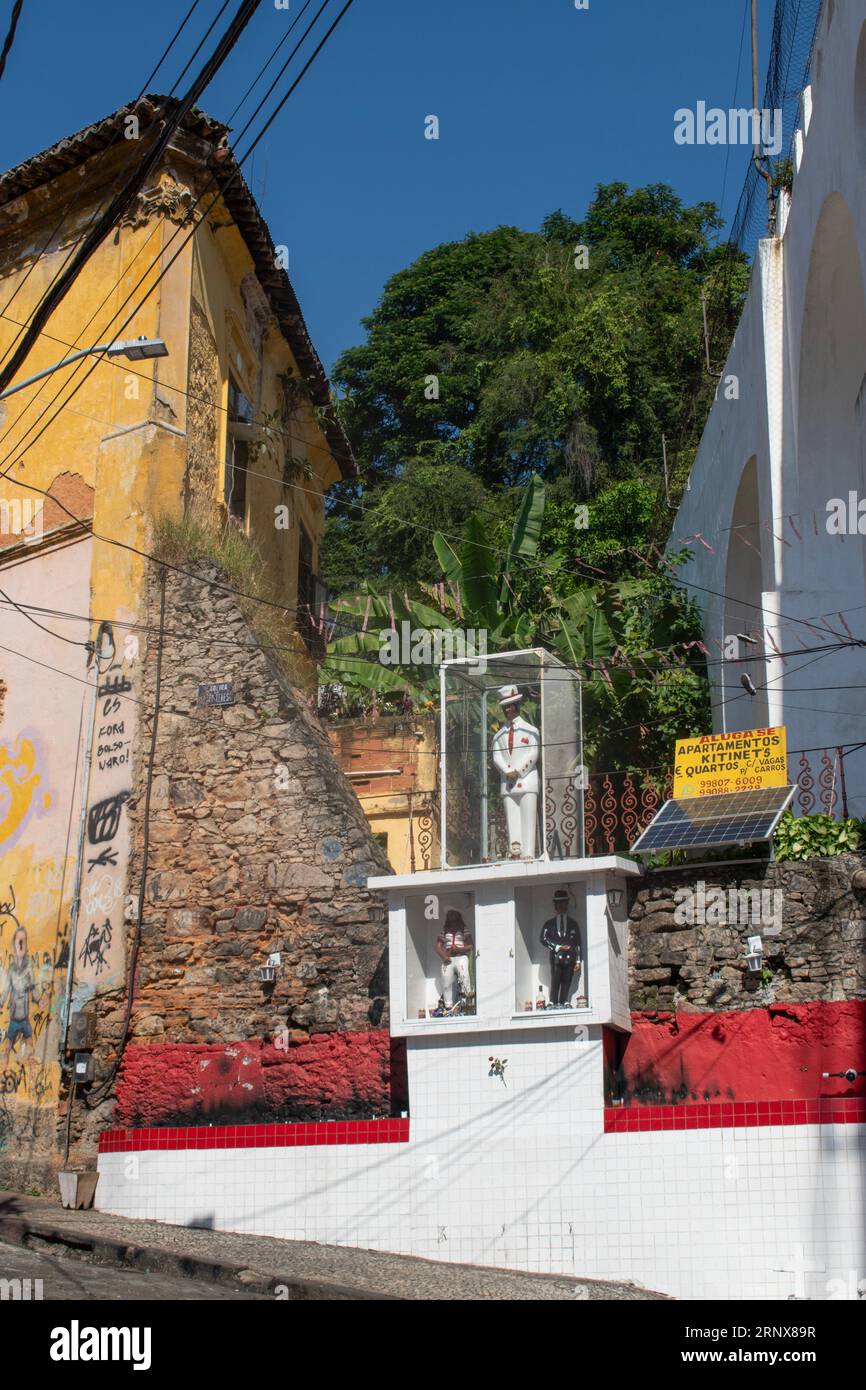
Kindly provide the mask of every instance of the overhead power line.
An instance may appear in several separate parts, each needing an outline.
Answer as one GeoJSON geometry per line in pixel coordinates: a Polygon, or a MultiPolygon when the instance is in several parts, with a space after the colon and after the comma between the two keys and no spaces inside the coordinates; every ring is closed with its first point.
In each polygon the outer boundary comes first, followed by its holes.
{"type": "Polygon", "coordinates": [[[114,227],[117,220],[130,205],[164,154],[174,133],[225,61],[260,4],[262,0],[243,0],[232,22],[172,115],[168,116],[154,144],[80,244],[69,265],[42,301],[12,357],[0,370],[0,393],[9,385],[38,339],[41,330],[64,297],[98,246],[114,227]]]}
{"type": "Polygon", "coordinates": [[[2,78],[5,68],[8,55],[14,42],[18,22],[23,6],[23,0],[15,0],[13,7],[9,28],[0,53],[0,78],[2,78]]]}
{"type": "MultiPolygon", "coordinates": [[[[257,477],[300,493],[309,495],[320,501],[323,495],[320,490],[304,486],[298,483],[286,483],[278,474],[268,474],[247,466],[238,469],[249,477],[257,477]]],[[[220,403],[216,402],[180,386],[161,382],[163,389],[188,399],[206,405],[217,413],[228,414],[228,408],[220,403]]],[[[762,607],[739,598],[735,599],[724,591],[713,590],[673,575],[673,582],[682,589],[694,588],[711,596],[723,598],[746,607],[753,607],[758,611],[762,607]]],[[[806,618],[787,618],[784,614],[774,615],[779,617],[784,625],[795,624],[810,626],[821,619],[838,615],[838,610],[824,614],[812,615],[806,618]]],[[[104,358],[106,363],[116,369],[122,370],[126,376],[134,376],[146,381],[153,379],[147,374],[136,370],[129,364],[119,362],[109,358],[104,358]]],[[[362,514],[375,513],[376,509],[363,503],[358,499],[347,498],[340,504],[362,514]]],[[[316,451],[331,454],[326,447],[307,440],[287,430],[287,437],[294,443],[298,443],[316,451]]],[[[615,577],[595,566],[585,566],[595,572],[587,578],[599,577],[611,582],[615,582],[615,577]]],[[[433,535],[434,531],[408,519],[404,519],[404,525],[428,535],[433,535]]],[[[528,567],[537,569],[546,576],[550,575],[549,567],[542,562],[523,561],[528,567]]],[[[72,349],[75,345],[53,335],[44,334],[62,347],[72,349]]],[[[441,532],[441,528],[436,528],[437,532],[447,539],[462,543],[463,537],[441,532]]],[[[841,610],[842,614],[862,611],[866,605],[858,605],[854,607],[841,610]]],[[[1,469],[21,442],[21,439],[0,462],[1,469]]],[[[776,654],[769,652],[754,655],[760,659],[769,659],[776,654]]],[[[482,549],[498,552],[496,547],[476,543],[482,549]]],[[[0,442],[7,437],[14,426],[10,425],[4,434],[0,436],[0,442]]],[[[782,655],[800,655],[802,650],[811,650],[807,648],[789,653],[782,653],[782,655]]],[[[499,515],[482,507],[484,514],[495,516],[499,515]]],[[[722,533],[738,528],[721,528],[722,533]]],[[[0,318],[9,318],[7,314],[0,313],[0,318]]],[[[26,483],[16,480],[19,485],[26,487],[26,483]]],[[[68,401],[63,403],[63,409],[68,405],[68,401]]],[[[29,428],[34,428],[37,421],[29,428]]],[[[17,320],[10,319],[14,324],[17,320]]],[[[583,563],[578,559],[577,564],[583,563]]],[[[709,534],[715,535],[714,531],[709,534]]]]}
{"type": "MultiPolygon", "coordinates": [[[[0,650],[29,663],[93,690],[94,684],[85,678],[43,661],[17,649],[0,644],[0,650]]],[[[652,729],[667,722],[670,716],[664,716],[655,720],[639,720],[632,724],[608,730],[608,736],[652,729]]],[[[711,707],[714,711],[747,697],[741,693],[726,697],[711,707]]],[[[145,707],[146,701],[127,693],[118,695],[119,700],[145,707]]],[[[851,741],[847,743],[826,745],[832,747],[855,750],[865,746],[862,741],[851,741]]],[[[550,740],[540,746],[549,748],[556,747],[573,746],[572,740],[550,740]]],[[[820,746],[807,748],[789,749],[787,753],[791,756],[799,753],[823,751],[820,746]]],[[[191,718],[195,716],[189,711],[173,707],[166,712],[191,718]]],[[[419,756],[439,756],[438,750],[427,750],[417,749],[412,751],[419,756]]],[[[165,630],[164,636],[174,636],[169,630],[165,630]]],[[[180,640],[186,640],[186,634],[180,634],[180,640]]],[[[374,745],[366,745],[370,751],[374,751],[374,745]]],[[[355,748],[364,748],[362,744],[355,744],[355,748]]],[[[640,771],[649,771],[654,769],[640,769],[640,771]]],[[[695,739],[704,736],[696,734],[695,739]]]]}
{"type": "MultiPolygon", "coordinates": [[[[267,130],[300,82],[321,49],[327,41],[334,29],[336,28],[343,16],[351,6],[354,0],[347,0],[347,2],[321,40],[311,56],[307,61],[302,70],[276,108],[271,114],[261,132],[254,140],[247,151],[238,161],[238,170],[241,163],[245,161],[249,156],[263,137],[267,130]]],[[[190,233],[185,239],[181,246],[172,258],[164,268],[160,275],[147,292],[141,302],[142,304],[156,287],[156,286],[167,272],[173,262],[181,252],[188,241],[196,232],[198,226],[195,226],[190,233]]],[[[47,423],[35,438],[25,448],[15,461],[16,462],[27,452],[44,432],[57,416],[58,412],[47,423]]],[[[63,404],[60,409],[67,405],[69,400],[87,379],[91,373],[99,363],[98,359],[93,364],[89,371],[77,385],[75,389],[63,404]]],[[[808,620],[797,618],[789,617],[783,614],[774,615],[786,622],[804,624],[809,626],[808,620]]],[[[242,132],[245,133],[255,116],[261,108],[273,88],[276,83],[273,83],[266,96],[256,109],[242,132]]],[[[122,545],[125,544],[115,540],[115,538],[100,536],[95,537],[107,543],[122,545]]],[[[39,492],[43,492],[46,497],[48,494],[37,488],[32,488],[32,485],[25,483],[20,480],[16,480],[20,486],[39,492]]],[[[325,7],[324,3],[305,33],[309,33],[311,29],[315,24],[325,7]]],[[[687,587],[698,589],[708,593],[713,593],[714,591],[703,589],[703,586],[692,584],[687,587]]],[[[755,608],[757,612],[761,606],[756,604],[750,604],[746,601],[740,600],[746,606],[755,608]]],[[[289,59],[280,71],[279,77],[282,73],[299,46],[301,44],[297,45],[289,59]]],[[[136,308],[125,321],[123,327],[127,325],[138,310],[136,308]]],[[[219,190],[210,206],[214,203],[224,190],[219,190]]],[[[237,175],[237,169],[231,176],[228,182],[231,182],[237,175]]],[[[351,505],[360,507],[364,510],[370,510],[365,508],[359,503],[352,503],[351,505]]],[[[146,277],[147,271],[139,282],[136,287],[137,289],[146,277]]],[[[79,518],[75,518],[70,511],[69,515],[75,520],[82,520],[79,518]]],[[[588,569],[595,570],[593,566],[583,566],[588,569]]],[[[537,567],[544,570],[546,568],[542,565],[537,565],[537,567]]],[[[134,289],[127,298],[126,303],[131,297],[134,289]]],[[[146,555],[146,552],[137,551],[137,553],[146,555]]],[[[152,559],[157,558],[155,557],[148,555],[146,557],[152,559]]],[[[483,547],[486,549],[495,549],[492,547],[483,547]]],[[[578,564],[584,564],[579,559],[578,564]]],[[[197,202],[201,200],[201,193],[197,202]]],[[[139,304],[138,309],[142,305],[139,304]]],[[[7,461],[3,460],[4,464],[7,461]]],[[[268,63],[271,62],[269,58],[268,63]]],[[[720,594],[719,597],[724,596],[720,594]]],[[[601,573],[599,570],[597,573],[601,573]]],[[[196,225],[201,225],[200,223],[196,225]]],[[[64,510],[69,510],[64,508],[64,510]]]]}
{"type": "MultiPolygon", "coordinates": [[[[300,73],[245,154],[236,159],[236,168],[221,187],[214,174],[210,173],[207,182],[162,250],[129,292],[121,305],[112,315],[109,324],[113,323],[140,287],[190,219],[212,185],[216,188],[216,192],[198,224],[194,224],[191,230],[165,265],[139,303],[128,316],[114,336],[125,328],[148,298],[155,290],[199,228],[207,219],[212,209],[239,176],[241,167],[250,156],[304,76],[354,1],[348,0],[302,69],[300,73]]],[[[76,384],[72,392],[34,438],[14,461],[16,464],[41,436],[86,381],[103,358],[95,354],[95,359],[91,367],[76,384]]],[[[24,437],[32,431],[65,389],[61,386],[34,422],[28,427],[24,437]]],[[[307,28],[288,62],[312,30],[329,0],[325,2],[307,28]]],[[[109,330],[107,324],[93,345],[92,351],[109,330]]],[[[103,305],[120,285],[119,280],[103,301],[103,305]]],[[[7,469],[0,476],[7,476],[11,469],[7,469]]],[[[242,134],[250,127],[248,122],[242,134]]],[[[73,376],[80,369],[74,368],[73,376]]],[[[1,463],[7,463],[8,456],[1,463]]]]}
{"type": "MultiPolygon", "coordinates": [[[[17,601],[0,591],[3,599],[25,617],[35,613],[40,617],[88,624],[111,621],[116,627],[147,633],[152,630],[146,623],[106,618],[17,601]]],[[[647,648],[643,655],[612,656],[604,660],[605,666],[617,672],[627,669],[627,662],[634,667],[664,670],[671,670],[671,663],[653,659],[687,646],[678,642],[669,647],[647,648]]],[[[780,660],[818,653],[817,658],[845,650],[856,644],[838,642],[814,647],[768,654],[768,659],[780,660]]],[[[701,658],[697,661],[684,656],[674,664],[685,669],[701,670],[705,667],[744,665],[750,658],[701,658]]],[[[243,642],[233,638],[211,638],[212,642],[218,645],[248,649],[258,646],[272,651],[297,650],[293,644],[265,643],[255,640],[243,642]]],[[[360,619],[360,615],[341,610],[343,617],[334,610],[335,616],[327,619],[325,625],[331,632],[341,629],[351,636],[363,635],[360,629],[349,625],[348,618],[360,619]]],[[[513,673],[522,672],[527,677],[537,672],[537,663],[527,661],[509,662],[509,668],[513,673]]],[[[358,653],[338,653],[339,660],[365,664],[378,664],[378,659],[358,653]]],[[[311,613],[309,606],[284,605],[280,608],[287,616],[311,613]]],[[[602,658],[580,658],[574,663],[596,672],[602,658]]],[[[866,687],[866,686],[844,686],[797,688],[803,690],[866,687]]],[[[493,660],[498,654],[494,651],[478,654],[479,658],[493,660]]],[[[573,678],[549,672],[546,681],[573,678]]],[[[238,590],[232,590],[239,599],[251,599],[255,597],[238,590]]],[[[796,667],[776,679],[786,678],[804,667],[796,667]]],[[[370,630],[391,632],[391,628],[377,629],[375,625],[370,630]]],[[[169,632],[169,635],[181,637],[187,634],[169,632]]],[[[180,571],[187,577],[197,577],[185,571],[180,571]]],[[[43,628],[64,640],[61,634],[43,628]]],[[[441,630],[444,635],[450,630],[444,626],[441,630]]]]}
{"type": "MultiPolygon", "coordinates": [[[[70,201],[66,205],[60,218],[49,232],[38,254],[30,263],[26,272],[17,283],[0,316],[5,316],[7,311],[31,275],[40,263],[73,212],[74,203],[70,201]]],[[[134,101],[140,102],[176,44],[187,22],[197,7],[199,0],[193,0],[193,4],[170,40],[157,64],[152,70],[134,101]]],[[[30,317],[41,304],[45,295],[53,288],[75,251],[74,242],[33,309],[30,317]]],[[[87,223],[86,231],[90,229],[103,210],[104,204],[100,202],[94,209],[87,223]]],[[[0,361],[4,361],[14,348],[20,337],[19,331],[2,355],[0,361]]],[[[113,148],[124,135],[120,125],[107,149],[113,148]]],[[[28,325],[18,323],[19,330],[23,330],[28,325]]]]}
{"type": "MultiPolygon", "coordinates": [[[[248,467],[240,469],[249,476],[259,477],[263,479],[280,485],[280,487],[287,487],[294,491],[314,496],[317,500],[322,498],[322,492],[314,488],[306,488],[302,485],[298,483],[285,483],[283,479],[277,476],[263,473],[259,470],[255,470],[248,467]]],[[[192,399],[206,404],[213,407],[218,411],[225,413],[227,408],[218,403],[214,406],[213,402],[207,401],[206,398],[199,396],[187,389],[177,386],[172,386],[166,385],[165,389],[169,390],[188,399],[192,399]]],[[[724,598],[733,602],[733,598],[725,592],[713,590],[697,584],[691,581],[682,580],[675,576],[673,582],[679,587],[684,589],[691,588],[699,590],[712,596],[724,598]]],[[[813,621],[823,617],[828,617],[832,614],[814,615],[812,620],[805,618],[794,618],[781,613],[773,615],[784,623],[804,625],[813,630],[813,621]]],[[[375,512],[375,508],[366,505],[357,499],[346,499],[344,505],[353,509],[363,514],[375,512]]],[[[13,462],[17,463],[36,442],[59,414],[59,410],[46,424],[36,437],[27,445],[13,462]]],[[[142,372],[137,372],[126,364],[122,364],[109,359],[105,359],[113,366],[125,371],[126,374],[140,377],[145,380],[152,379],[142,372]]],[[[550,575],[549,567],[545,565],[543,561],[523,561],[530,568],[536,569],[547,577],[550,575]]],[[[411,528],[428,535],[432,535],[433,531],[429,527],[425,527],[408,519],[403,523],[411,528]]],[[[596,579],[600,577],[611,582],[611,576],[593,566],[584,566],[594,572],[587,577],[591,579],[596,579]]],[[[302,436],[298,436],[290,433],[289,436],[292,441],[301,443],[308,447],[316,448],[323,452],[322,447],[314,444],[310,445],[302,436]]],[[[49,495],[42,490],[34,487],[21,479],[15,479],[16,485],[34,491],[40,492],[45,496],[49,495]]],[[[754,608],[757,611],[762,611],[761,606],[756,604],[752,604],[748,600],[738,599],[737,601],[741,606],[754,608]]],[[[0,462],[0,468],[7,463],[11,456],[15,451],[21,441],[19,440],[17,444],[12,447],[9,452],[0,462]]],[[[498,548],[482,543],[478,543],[478,548],[499,554],[498,548]]],[[[452,535],[439,531],[439,533],[444,535],[446,539],[455,541],[459,543],[464,539],[460,536],[452,535]]],[[[63,346],[69,347],[73,346],[58,338],[51,339],[63,346]]],[[[56,395],[42,413],[44,415],[57,398],[56,395]]],[[[71,395],[68,399],[62,403],[60,409],[67,408],[71,395]]],[[[41,416],[29,427],[27,432],[34,428],[42,416],[41,416]]],[[[5,473],[0,472],[0,476],[7,476],[10,470],[6,469],[5,473]]],[[[125,322],[124,327],[128,324],[134,315],[131,315],[125,322]]],[[[146,277],[146,273],[137,284],[136,289],[146,277]]],[[[107,541],[111,544],[111,538],[99,537],[99,538],[107,541]]],[[[852,639],[851,645],[863,645],[852,639]]],[[[843,612],[848,612],[859,611],[858,609],[847,609],[843,612]]],[[[91,373],[99,363],[97,362],[90,368],[91,373]]],[[[758,654],[763,659],[768,653],[758,654]]],[[[6,432],[7,436],[12,427],[11,425],[6,432]]],[[[72,519],[80,521],[83,519],[74,517],[72,519]]],[[[577,563],[583,564],[578,558],[577,563]]],[[[90,322],[95,315],[92,314],[90,322]]],[[[6,434],[0,437],[5,438],[6,434]]],[[[83,380],[87,380],[86,376],[83,380]]],[[[72,513],[68,514],[72,517],[72,513]]]]}
{"type": "Polygon", "coordinates": [[[173,95],[199,53],[227,7],[230,0],[223,0],[223,3],[190,57],[173,84],[169,95],[173,95]]]}
{"type": "Polygon", "coordinates": [[[303,6],[294,20],[272,51],[268,59],[247,89],[229,116],[226,124],[230,125],[235,116],[264,75],[276,55],[288,39],[313,0],[305,0],[303,6]]]}
{"type": "Polygon", "coordinates": [[[140,96],[150,89],[150,85],[165,62],[187,23],[198,6],[199,0],[194,0],[179,26],[156,65],[147,78],[140,92],[140,96]]]}

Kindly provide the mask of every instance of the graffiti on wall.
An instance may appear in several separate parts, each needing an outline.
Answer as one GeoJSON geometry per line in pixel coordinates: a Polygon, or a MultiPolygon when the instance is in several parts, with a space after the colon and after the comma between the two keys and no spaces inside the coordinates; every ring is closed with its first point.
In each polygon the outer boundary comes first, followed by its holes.
{"type": "Polygon", "coordinates": [[[47,1035],[53,1017],[52,978],[56,963],[50,953],[32,950],[26,927],[15,913],[15,893],[10,885],[9,897],[0,902],[0,1034],[3,1043],[0,1058],[0,1096],[41,1101],[51,1090],[51,1067],[45,1065],[47,1035]]]}
{"type": "Polygon", "coordinates": [[[137,640],[127,640],[122,653],[116,649],[111,628],[108,624],[102,633],[110,655],[101,662],[97,677],[97,710],[93,736],[92,765],[85,830],[85,851],[76,943],[74,998],[76,1009],[95,992],[116,988],[124,981],[124,913],[127,869],[131,843],[127,805],[131,797],[131,767],[136,708],[132,667],[139,650],[137,640]]]}
{"type": "MultiPolygon", "coordinates": [[[[4,651],[0,656],[4,691],[0,729],[0,1146],[20,1157],[53,1142],[53,1125],[35,1110],[48,1110],[56,1101],[60,1084],[59,1031],[71,954],[72,900],[76,882],[75,865],[82,808],[84,753],[81,740],[96,693],[91,684],[99,680],[85,645],[59,645],[51,632],[34,628],[23,614],[4,614],[4,651]],[[43,671],[42,678],[19,659],[25,655],[43,671]]],[[[32,552],[20,568],[10,568],[8,582],[35,603],[49,605],[59,592],[72,612],[86,613],[91,591],[91,543],[86,539],[47,552],[32,552]]],[[[78,515],[86,515],[79,499],[70,504],[78,515]]],[[[75,635],[84,638],[90,625],[83,624],[75,635]]],[[[94,869],[91,880],[105,870],[94,869]]]]}
{"type": "Polygon", "coordinates": [[[11,740],[0,740],[0,842],[3,858],[3,879],[0,883],[0,1093],[4,1106],[2,1130],[7,1141],[13,1129],[5,1108],[7,1099],[41,1100],[52,1091],[53,1071],[45,1062],[50,1025],[54,1016],[52,986],[54,963],[52,953],[36,949],[33,942],[43,939],[45,924],[41,912],[30,930],[21,905],[28,895],[18,886],[21,878],[26,885],[30,876],[21,868],[31,860],[25,843],[37,820],[49,810],[53,801],[46,788],[46,770],[39,739],[30,731],[22,731],[11,740]]]}
{"type": "Polygon", "coordinates": [[[13,744],[0,741],[0,844],[9,849],[21,833],[30,814],[39,807],[46,808],[50,800],[45,793],[41,799],[36,794],[42,780],[36,749],[32,736],[21,733],[13,744]]]}

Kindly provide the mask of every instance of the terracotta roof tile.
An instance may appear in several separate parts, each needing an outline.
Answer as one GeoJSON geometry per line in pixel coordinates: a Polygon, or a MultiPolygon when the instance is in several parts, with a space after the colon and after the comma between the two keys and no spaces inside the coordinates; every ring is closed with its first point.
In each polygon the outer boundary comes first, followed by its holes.
{"type": "MultiPolygon", "coordinates": [[[[265,221],[245,181],[235,156],[227,145],[229,129],[195,108],[183,120],[180,129],[221,151],[219,160],[211,158],[207,167],[221,190],[222,197],[252,256],[258,278],[310,390],[314,405],[329,409],[329,415],[320,425],[344,477],[352,477],[358,471],[343,429],[330,412],[331,401],[329,381],[311,339],[299,303],[287,273],[276,265],[276,250],[265,221]]],[[[136,114],[142,132],[178,107],[178,99],[150,94],[60,141],[0,176],[0,206],[24,196],[108,149],[124,131],[126,117],[136,114]]]]}

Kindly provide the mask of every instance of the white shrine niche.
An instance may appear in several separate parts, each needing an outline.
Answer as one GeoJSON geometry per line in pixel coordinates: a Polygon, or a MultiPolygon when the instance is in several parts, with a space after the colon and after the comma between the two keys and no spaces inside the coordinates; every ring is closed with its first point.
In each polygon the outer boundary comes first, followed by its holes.
{"type": "Polygon", "coordinates": [[[540,648],[441,663],[440,776],[442,803],[442,865],[438,870],[369,879],[369,888],[384,891],[388,899],[391,1032],[396,1036],[457,1039],[466,1034],[533,1029],[539,1031],[601,1025],[630,1031],[627,976],[628,933],[626,880],[642,872],[636,862],[617,855],[584,858],[581,678],[556,657],[540,648]],[[557,917],[555,939],[541,940],[546,923],[557,917]],[[580,971],[574,969],[570,951],[579,945],[580,971]],[[565,893],[560,914],[553,897],[565,893]]]}
{"type": "Polygon", "coordinates": [[[627,979],[628,933],[626,879],[641,873],[638,864],[615,855],[591,859],[509,864],[371,878],[368,887],[385,891],[388,901],[391,1032],[396,1036],[433,1036],[521,1029],[562,1028],[572,1022],[630,1030],[627,979]],[[569,894],[566,915],[578,923],[581,969],[561,1007],[547,1007],[551,998],[551,953],[540,940],[545,922],[556,916],[554,893],[565,888],[569,894]],[[443,973],[444,962],[436,950],[437,940],[456,928],[463,936],[467,965],[443,973]],[[535,1007],[542,996],[546,1007],[535,1007]]]}
{"type": "Polygon", "coordinates": [[[580,969],[574,973],[567,995],[567,1005],[559,1012],[567,1018],[570,1013],[588,1011],[591,997],[588,966],[586,888],[585,881],[566,882],[558,878],[555,883],[515,889],[515,1013],[535,1013],[552,1009],[552,952],[541,942],[545,923],[559,915],[553,900],[554,891],[566,889],[570,897],[564,914],[578,924],[580,969]]]}
{"type": "Polygon", "coordinates": [[[475,916],[474,895],[470,892],[447,891],[443,892],[405,894],[406,946],[405,1016],[407,1020],[449,1016],[453,1018],[474,1017],[476,1010],[477,968],[475,945],[475,916]],[[439,942],[447,949],[453,949],[455,942],[462,947],[449,967],[436,950],[439,942]]]}

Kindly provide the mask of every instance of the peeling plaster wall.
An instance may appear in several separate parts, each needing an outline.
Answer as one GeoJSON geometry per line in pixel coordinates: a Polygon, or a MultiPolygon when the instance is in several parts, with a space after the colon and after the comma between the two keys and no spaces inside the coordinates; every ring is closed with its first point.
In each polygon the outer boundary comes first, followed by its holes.
{"type": "Polygon", "coordinates": [[[200,303],[194,299],[191,304],[187,458],[184,491],[184,506],[217,512],[215,483],[220,471],[219,448],[221,434],[219,412],[213,407],[222,397],[221,373],[218,350],[205,313],[200,303]]]}
{"type": "MultiPolygon", "coordinates": [[[[48,632],[35,627],[22,612],[2,608],[3,649],[0,653],[0,686],[6,690],[0,716],[0,1181],[15,1187],[19,1173],[54,1149],[55,1110],[60,1087],[59,1024],[67,978],[71,897],[81,792],[78,737],[88,698],[85,650],[74,643],[87,640],[88,623],[67,621],[60,627],[67,642],[51,636],[52,620],[44,619],[48,632]],[[24,996],[13,1024],[10,985],[24,996]]],[[[8,556],[0,569],[0,587],[17,603],[55,608],[60,593],[71,611],[87,612],[91,557],[90,538],[34,555],[8,556]]]]}
{"type": "MultiPolygon", "coordinates": [[[[216,470],[196,494],[210,497],[224,513],[224,469],[227,447],[229,373],[251,402],[259,417],[280,418],[284,408],[282,374],[298,375],[297,363],[277,324],[253,271],[252,259],[233,225],[206,229],[195,240],[192,290],[193,302],[191,371],[201,383],[218,372],[220,387],[213,416],[218,434],[215,445],[216,470]]],[[[313,568],[318,569],[318,550],[324,530],[324,493],[339,477],[339,471],[309,406],[301,402],[292,419],[284,423],[288,439],[285,447],[272,435],[267,448],[250,447],[246,492],[246,528],[258,546],[275,593],[293,614],[297,601],[300,524],[304,525],[313,547],[313,568]],[[285,454],[308,464],[311,477],[295,471],[285,487],[282,474],[285,454]]],[[[211,426],[205,438],[212,439],[211,426]]]]}
{"type": "MultiPolygon", "coordinates": [[[[30,666],[0,653],[0,826],[18,813],[20,779],[38,775],[52,790],[51,842],[31,841],[32,864],[24,865],[20,845],[0,849],[0,896],[9,928],[20,908],[39,929],[38,998],[51,974],[53,1021],[64,949],[75,959],[74,1006],[95,1012],[104,1026],[98,1054],[102,1078],[109,1075],[122,1034],[136,909],[138,806],[153,690],[153,643],[144,630],[148,561],[156,516],[180,517],[185,503],[207,496],[217,512],[222,495],[227,373],[231,360],[258,406],[275,409],[279,374],[294,362],[263,298],[244,241],[223,207],[180,255],[170,241],[202,182],[208,147],[193,139],[175,149],[113,235],[102,242],[52,317],[52,338],[39,340],[29,359],[32,372],[54,364],[96,311],[111,317],[143,275],[138,309],[126,333],[165,340],[169,356],[137,363],[103,360],[64,376],[78,385],[73,406],[59,414],[49,433],[27,445],[27,467],[4,481],[0,502],[23,509],[45,488],[43,523],[48,531],[95,532],[77,548],[73,577],[35,547],[20,568],[19,598],[79,615],[80,639],[93,641],[102,622],[108,637],[99,665],[86,667],[84,650],[3,613],[4,634],[14,628],[30,666]],[[70,769],[83,760],[80,701],[88,687],[99,686],[87,810],[81,910],[76,941],[67,947],[63,910],[50,930],[47,899],[69,901],[72,862],[57,860],[61,802],[64,834],[76,838],[82,793],[75,797],[70,769]],[[70,662],[79,673],[71,687],[49,674],[70,662]],[[21,731],[32,726],[45,740],[21,743],[21,731]],[[6,874],[25,885],[13,902],[6,874]],[[40,767],[28,773],[31,745],[40,767]],[[240,348],[247,366],[228,357],[240,348]],[[40,886],[31,898],[28,875],[40,886]]],[[[307,839],[314,818],[299,813],[294,835],[304,850],[269,883],[255,882],[259,899],[294,887],[293,909],[320,894],[318,918],[329,934],[320,960],[315,942],[289,937],[287,954],[297,949],[294,1004],[298,1032],[344,1027],[374,1033],[383,1020],[385,987],[375,985],[383,927],[356,880],[333,885],[366,857],[367,824],[338,769],[330,780],[320,764],[332,762],[325,738],[310,719],[310,736],[322,746],[310,781],[297,777],[305,805],[325,790],[343,805],[335,821],[345,834],[333,869],[316,847],[329,836],[323,815],[316,841],[307,839]],[[340,934],[344,926],[356,933],[348,945],[340,934]]],[[[130,147],[121,139],[73,170],[0,207],[0,294],[25,322],[98,206],[129,165],[130,147]]],[[[310,453],[314,477],[292,495],[292,528],[276,530],[273,504],[285,500],[278,464],[251,491],[250,528],[289,607],[296,594],[299,515],[317,545],[323,526],[323,492],[340,473],[310,410],[300,427],[299,455],[310,453]]],[[[3,1085],[20,1097],[38,1090],[41,1106],[27,1120],[16,1153],[16,1182],[44,1181],[63,1139],[64,1096],[56,1113],[59,1069],[56,1029],[41,1062],[3,1085]]],[[[147,938],[135,986],[147,1007],[134,1015],[140,1037],[152,1037],[165,1002],[179,998],[175,985],[186,959],[184,941],[174,941],[159,963],[147,959],[147,938]]],[[[240,882],[238,863],[260,838],[246,817],[246,831],[232,846],[219,922],[209,942],[214,946],[245,909],[232,895],[240,882]]],[[[22,392],[0,406],[0,421],[13,447],[27,429],[29,394],[22,392]]],[[[257,953],[276,924],[254,911],[242,920],[243,942],[257,953]]],[[[172,911],[211,912],[193,872],[188,903],[180,891],[166,890],[172,911]]],[[[201,961],[186,976],[214,1004],[220,997],[213,963],[201,961]]],[[[250,1021],[232,999],[216,1035],[224,1042],[243,1035],[250,1021]]],[[[190,748],[175,728],[161,774],[170,780],[190,748]]],[[[87,1111],[78,1098],[72,1135],[96,1134],[102,1110],[87,1111]]],[[[218,609],[198,618],[211,634],[242,620],[218,609]]],[[[19,537],[0,534],[4,588],[19,537]]],[[[238,685],[264,656],[243,651],[238,658],[238,685]]],[[[18,325],[0,320],[0,354],[8,352],[18,325]]],[[[172,816],[196,809],[177,805],[189,783],[179,780],[168,808],[172,816]]],[[[209,1036],[190,1011],[184,1041],[209,1036]]],[[[197,862],[213,867],[206,831],[197,862]]],[[[231,742],[257,742],[249,730],[232,730],[231,742]]],[[[218,665],[223,648],[213,649],[203,679],[218,665]]],[[[168,870],[181,883],[185,874],[178,856],[168,870]]],[[[0,1029],[6,1029],[6,1005],[0,995],[0,1029]]],[[[156,834],[154,854],[169,853],[156,834]]],[[[40,1023],[40,1039],[49,1037],[49,1022],[40,1023]]],[[[219,968],[231,972],[231,951],[219,968]]]]}

